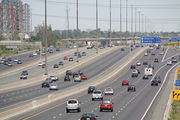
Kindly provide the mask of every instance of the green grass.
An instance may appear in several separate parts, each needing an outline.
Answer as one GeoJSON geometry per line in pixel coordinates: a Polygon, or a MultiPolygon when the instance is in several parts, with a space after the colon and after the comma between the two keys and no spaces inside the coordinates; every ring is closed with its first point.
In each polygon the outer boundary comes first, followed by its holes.
{"type": "Polygon", "coordinates": [[[173,101],[172,106],[172,110],[170,116],[171,117],[167,120],[180,120],[180,101],[173,101]]]}

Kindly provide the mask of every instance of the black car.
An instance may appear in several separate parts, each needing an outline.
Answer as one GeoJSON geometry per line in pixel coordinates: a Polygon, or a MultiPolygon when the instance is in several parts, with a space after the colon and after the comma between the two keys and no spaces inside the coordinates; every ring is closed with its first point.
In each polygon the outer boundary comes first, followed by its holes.
{"type": "Polygon", "coordinates": [[[9,62],[7,65],[8,67],[12,67],[13,65],[9,62]]]}
{"type": "Polygon", "coordinates": [[[131,91],[135,92],[136,91],[136,87],[133,85],[129,85],[127,89],[128,92],[131,91]]]}
{"type": "Polygon", "coordinates": [[[93,113],[83,113],[83,114],[80,120],[97,120],[97,116],[93,113]]]}
{"type": "Polygon", "coordinates": [[[71,76],[72,75],[72,71],[71,70],[67,70],[66,73],[66,75],[70,75],[71,76]]]}
{"type": "Polygon", "coordinates": [[[96,89],[96,87],[94,86],[90,86],[88,89],[88,94],[93,93],[96,89]]]}
{"type": "Polygon", "coordinates": [[[158,62],[158,58],[156,58],[155,57],[154,62],[158,62]]]}
{"type": "Polygon", "coordinates": [[[145,62],[144,60],[143,65],[148,65],[148,62],[145,62]]]}
{"type": "Polygon", "coordinates": [[[154,65],[150,64],[149,65],[148,67],[154,69],[154,65]]]}
{"type": "Polygon", "coordinates": [[[63,65],[65,64],[61,61],[60,60],[59,65],[63,65]]]}
{"type": "Polygon", "coordinates": [[[125,49],[123,48],[121,48],[121,51],[125,51],[125,49]]]}
{"type": "Polygon", "coordinates": [[[53,68],[59,68],[59,65],[58,64],[54,64],[53,68]]]}
{"type": "Polygon", "coordinates": [[[86,56],[86,52],[82,52],[82,56],[86,56]]]}
{"type": "Polygon", "coordinates": [[[12,58],[7,58],[8,61],[12,61],[12,58]]]}
{"type": "Polygon", "coordinates": [[[64,81],[71,81],[70,77],[71,76],[67,75],[64,77],[64,81]]]}
{"type": "Polygon", "coordinates": [[[28,75],[28,72],[29,71],[25,70],[24,71],[23,70],[21,74],[26,75],[28,75]]]}
{"type": "Polygon", "coordinates": [[[17,64],[22,64],[22,62],[23,61],[19,60],[18,59],[17,64]]]}
{"type": "Polygon", "coordinates": [[[83,56],[79,53],[78,56],[80,58],[83,56]]]}
{"type": "Polygon", "coordinates": [[[73,61],[73,58],[71,57],[70,56],[69,61],[73,61]]]}
{"type": "Polygon", "coordinates": [[[172,62],[173,63],[177,63],[177,59],[174,57],[171,58],[172,62]]]}
{"type": "Polygon", "coordinates": [[[42,88],[49,87],[49,85],[50,87],[49,82],[46,81],[42,83],[42,88]]]}
{"type": "Polygon", "coordinates": [[[159,82],[155,80],[154,80],[152,81],[151,82],[151,86],[158,86],[158,84],[159,82]]]}
{"type": "Polygon", "coordinates": [[[161,79],[160,76],[155,76],[154,79],[156,81],[158,81],[158,83],[161,83],[161,79]]]}
{"type": "Polygon", "coordinates": [[[149,79],[149,76],[148,75],[144,75],[143,78],[144,79],[149,79]]]}

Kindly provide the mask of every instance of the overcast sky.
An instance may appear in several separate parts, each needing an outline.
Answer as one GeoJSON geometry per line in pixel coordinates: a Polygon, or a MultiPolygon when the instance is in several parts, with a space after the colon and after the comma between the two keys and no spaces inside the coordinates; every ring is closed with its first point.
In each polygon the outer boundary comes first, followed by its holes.
{"type": "MultiPolygon", "coordinates": [[[[148,18],[147,27],[146,31],[150,31],[150,25],[151,23],[152,31],[157,31],[157,32],[161,31],[165,32],[166,31],[171,31],[175,32],[180,31],[180,0],[128,0],[128,31],[131,31],[131,10],[130,6],[132,5],[137,8],[138,11],[141,11],[142,14],[148,18]]],[[[48,2],[48,24],[51,24],[52,28],[55,29],[61,29],[59,30],[67,29],[66,9],[68,5],[69,13],[69,23],[70,29],[75,29],[76,27],[76,0],[47,0],[48,2]]],[[[84,30],[91,29],[95,29],[95,1],[97,0],[79,0],[79,28],[84,30]]],[[[32,19],[33,27],[36,26],[44,21],[44,0],[22,0],[26,3],[30,4],[32,11],[32,19]]],[[[108,30],[109,28],[109,0],[98,0],[99,2],[99,27],[103,30],[108,30]]],[[[111,0],[112,1],[112,30],[119,31],[120,27],[120,0],[111,0]]],[[[122,4],[123,8],[122,7],[123,27],[123,31],[125,31],[126,23],[125,19],[126,15],[125,6],[125,0],[122,0],[122,4]]],[[[139,31],[139,24],[137,24],[137,31],[139,31]]],[[[135,29],[135,24],[133,26],[135,29]]],[[[134,15],[135,17],[135,12],[134,15]]],[[[142,32],[142,27],[141,30],[142,32]]]]}

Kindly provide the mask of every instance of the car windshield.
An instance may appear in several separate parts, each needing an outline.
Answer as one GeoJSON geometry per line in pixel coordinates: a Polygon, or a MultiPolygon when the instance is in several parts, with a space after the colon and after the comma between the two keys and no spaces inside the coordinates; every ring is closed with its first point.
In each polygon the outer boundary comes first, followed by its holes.
{"type": "Polygon", "coordinates": [[[103,104],[108,104],[112,103],[108,100],[104,101],[103,100],[103,104]]]}
{"type": "Polygon", "coordinates": [[[96,91],[93,93],[97,94],[101,94],[101,91],[96,91]]]}
{"type": "Polygon", "coordinates": [[[109,91],[113,89],[111,88],[106,88],[105,90],[109,91]]]}
{"type": "Polygon", "coordinates": [[[69,100],[68,103],[70,104],[74,104],[78,102],[75,100],[69,100]]]}

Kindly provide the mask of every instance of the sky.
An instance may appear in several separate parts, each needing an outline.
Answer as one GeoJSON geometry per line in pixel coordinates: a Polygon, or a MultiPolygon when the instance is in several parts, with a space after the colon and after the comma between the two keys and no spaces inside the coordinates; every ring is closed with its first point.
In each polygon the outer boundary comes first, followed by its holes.
{"type": "MultiPolygon", "coordinates": [[[[142,14],[147,18],[146,27],[147,32],[153,31],[158,32],[176,32],[180,31],[180,0],[128,0],[128,26],[127,30],[135,32],[135,7],[140,13],[142,18],[142,14]],[[132,17],[131,6],[133,6],[133,25],[131,21],[132,17]],[[130,28],[132,24],[133,28],[130,28]]],[[[69,14],[69,29],[76,29],[76,0],[47,0],[48,21],[48,25],[51,25],[53,29],[63,30],[68,28],[67,25],[68,25],[66,12],[68,8],[69,14]]],[[[96,8],[95,6],[96,0],[79,0],[79,29],[84,30],[91,30],[96,28],[96,8]]],[[[32,10],[32,25],[33,27],[43,23],[44,19],[44,0],[21,0],[25,3],[28,3],[32,10]]],[[[99,18],[98,22],[100,30],[109,30],[109,0],[98,0],[99,6],[98,10],[99,18]]],[[[112,0],[112,31],[120,31],[120,0],[112,0]]],[[[126,31],[126,11],[125,6],[126,0],[122,0],[122,31],[126,31]]],[[[136,31],[139,31],[139,23],[137,19],[136,31]]],[[[141,27],[140,31],[142,31],[142,26],[142,22],[140,28],[141,27]]],[[[137,13],[137,17],[139,20],[139,16],[137,13]]],[[[143,31],[146,31],[144,26],[143,31]]],[[[145,27],[145,21],[144,24],[145,27]]]]}

